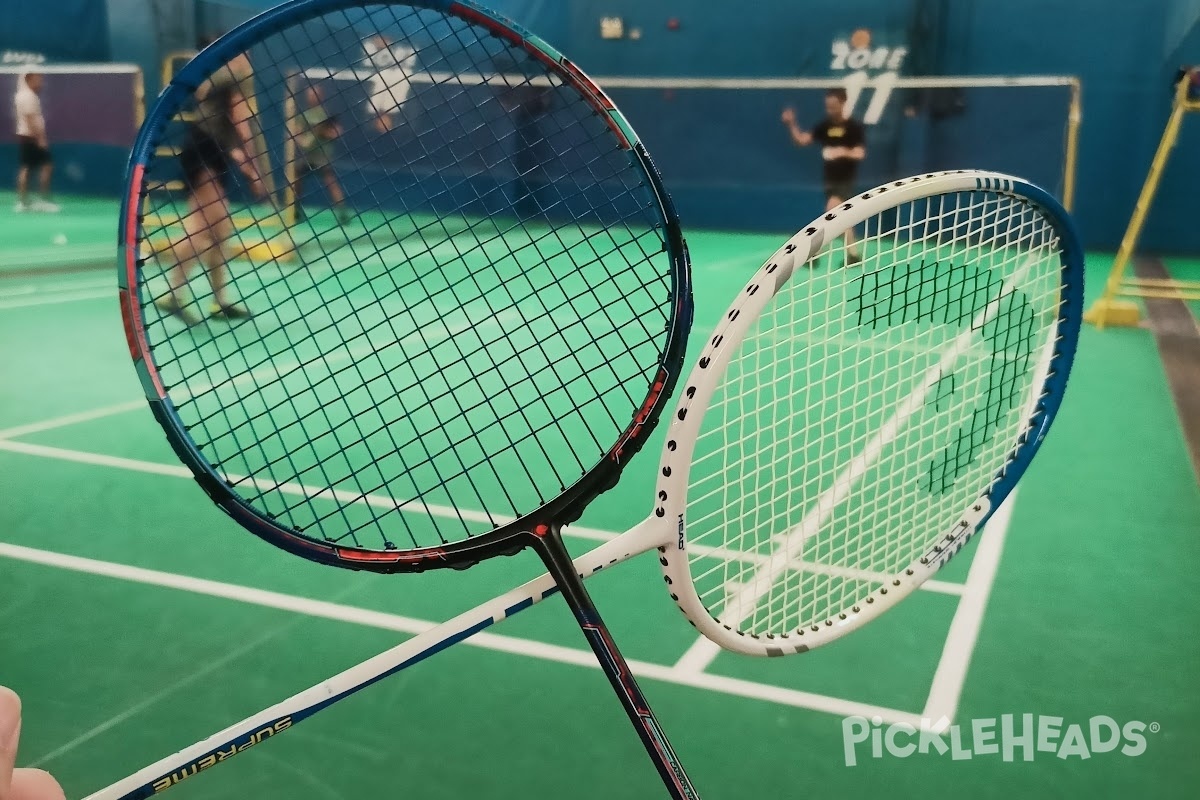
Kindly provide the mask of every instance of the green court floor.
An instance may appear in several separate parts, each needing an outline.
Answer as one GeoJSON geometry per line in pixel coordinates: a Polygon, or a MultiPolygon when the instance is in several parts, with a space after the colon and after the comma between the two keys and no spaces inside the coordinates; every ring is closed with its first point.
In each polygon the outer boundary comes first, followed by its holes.
{"type": "MultiPolygon", "coordinates": [[[[1192,798],[1200,782],[1200,694],[1194,690],[1200,610],[1190,599],[1199,562],[1200,498],[1153,340],[1144,329],[1085,329],[1069,396],[1052,435],[1009,507],[937,580],[866,630],[810,654],[765,662],[723,653],[701,670],[679,661],[697,639],[665,595],[655,559],[640,559],[598,576],[589,584],[693,778],[709,800],[822,797],[1192,798]],[[848,766],[842,719],[855,714],[889,723],[948,718],[970,739],[972,723],[1028,714],[1062,743],[1073,725],[1089,738],[1093,717],[1146,725],[1144,752],[1015,751],[1015,761],[998,754],[873,756],[869,742],[858,745],[848,766]]],[[[21,762],[51,769],[78,798],[538,573],[532,554],[485,563],[469,571],[381,577],[318,567],[260,543],[213,507],[174,456],[145,405],[121,330],[113,269],[86,268],[114,252],[115,202],[64,198],[61,216],[17,217],[0,196],[0,681],[22,693],[26,711],[21,762]],[[44,253],[76,245],[89,255],[55,261],[44,253]]],[[[173,790],[177,798],[653,798],[663,796],[658,780],[563,604],[552,600],[331,708],[295,730],[173,790]]],[[[787,236],[691,231],[697,310],[693,344],[702,340],[749,275],[787,236]]],[[[592,531],[622,532],[649,510],[658,445],[650,443],[617,489],[594,504],[581,523],[592,531]]],[[[1089,258],[1090,294],[1099,290],[1112,258],[1089,258]]],[[[577,535],[568,542],[580,552],[595,542],[577,535]]]]}

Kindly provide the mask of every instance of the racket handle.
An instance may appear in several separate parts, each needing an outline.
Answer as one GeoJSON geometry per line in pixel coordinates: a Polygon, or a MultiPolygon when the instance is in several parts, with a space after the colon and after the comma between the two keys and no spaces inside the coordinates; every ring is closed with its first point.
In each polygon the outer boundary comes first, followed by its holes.
{"type": "Polygon", "coordinates": [[[567,601],[591,647],[656,767],[673,800],[700,800],[700,796],[668,740],[623,656],[617,647],[584,585],[583,580],[562,540],[560,526],[550,526],[540,531],[534,546],[567,601]]]}

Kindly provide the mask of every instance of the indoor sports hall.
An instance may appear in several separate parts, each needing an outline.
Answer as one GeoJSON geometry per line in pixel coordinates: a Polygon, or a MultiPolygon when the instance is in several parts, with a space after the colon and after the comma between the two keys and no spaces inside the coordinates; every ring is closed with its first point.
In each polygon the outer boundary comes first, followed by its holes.
{"type": "Polygon", "coordinates": [[[0,693],[0,800],[149,797],[169,788],[172,798],[866,798],[1195,798],[1200,790],[1200,611],[1192,582],[1200,563],[1200,210],[1200,2],[1155,0],[1131,22],[1127,2],[1050,0],[764,0],[747,7],[716,0],[484,0],[480,3],[235,0],[59,0],[53,6],[8,3],[0,20],[0,683],[21,697],[0,693]],[[115,783],[246,718],[246,723],[139,782],[115,783]],[[677,442],[694,453],[682,479],[690,541],[671,475],[677,442]],[[383,678],[377,657],[405,641],[412,657],[383,678]],[[996,506],[943,512],[966,487],[996,506]],[[314,686],[305,705],[251,717],[314,686]],[[626,530],[665,537],[617,551],[626,530]],[[579,570],[603,623],[574,594],[579,570]],[[558,523],[577,570],[553,552],[558,523]],[[460,635],[437,626],[467,611],[460,635]],[[513,590],[551,570],[540,590],[513,590]]]}

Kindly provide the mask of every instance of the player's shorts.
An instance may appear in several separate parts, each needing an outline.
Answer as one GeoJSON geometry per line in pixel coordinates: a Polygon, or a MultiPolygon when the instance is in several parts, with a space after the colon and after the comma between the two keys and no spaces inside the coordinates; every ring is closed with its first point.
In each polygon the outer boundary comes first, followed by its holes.
{"type": "Polygon", "coordinates": [[[298,179],[306,177],[312,174],[319,174],[331,167],[331,163],[327,155],[317,152],[311,153],[301,153],[299,158],[296,159],[295,166],[295,174],[298,179]]]}
{"type": "Polygon", "coordinates": [[[826,200],[836,197],[844,201],[856,195],[855,187],[855,183],[853,179],[841,180],[832,180],[826,179],[824,183],[824,193],[826,200]]]}
{"type": "Polygon", "coordinates": [[[49,149],[39,145],[35,138],[27,136],[18,136],[18,153],[19,163],[21,167],[33,169],[52,163],[52,157],[49,149]]]}
{"type": "Polygon", "coordinates": [[[205,173],[210,173],[221,181],[230,171],[232,166],[228,155],[223,147],[213,137],[192,125],[188,130],[185,141],[179,156],[181,168],[190,187],[197,186],[205,180],[205,173]]]}

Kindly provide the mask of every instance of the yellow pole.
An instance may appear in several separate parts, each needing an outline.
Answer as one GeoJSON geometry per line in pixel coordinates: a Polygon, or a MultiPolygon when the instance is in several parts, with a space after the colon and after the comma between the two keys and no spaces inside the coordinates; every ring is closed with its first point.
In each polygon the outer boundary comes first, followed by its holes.
{"type": "Polygon", "coordinates": [[[1064,180],[1063,199],[1064,207],[1069,211],[1073,211],[1076,189],[1076,183],[1079,129],[1082,121],[1081,82],[1076,77],[1071,84],[1071,96],[1068,121],[1066,156],[1064,168],[1064,180]]]}
{"type": "Polygon", "coordinates": [[[1132,256],[1166,164],[1177,140],[1185,111],[1189,110],[1188,92],[1190,83],[1190,75],[1186,75],[1177,84],[1172,111],[1145,182],[1135,206],[1135,210],[1122,240],[1102,297],[1085,317],[1102,329],[1107,321],[1109,312],[1122,283],[1125,271],[1132,256]]]}
{"type": "Polygon", "coordinates": [[[139,67],[135,72],[134,85],[135,115],[135,127],[140,130],[145,118],[145,85],[144,76],[142,71],[139,67]]]}
{"type": "Polygon", "coordinates": [[[284,109],[285,113],[284,170],[286,185],[284,191],[284,215],[285,225],[294,225],[296,221],[296,208],[297,200],[294,189],[296,176],[295,171],[296,150],[295,145],[296,128],[298,111],[295,97],[294,76],[289,76],[286,82],[284,109]]]}

